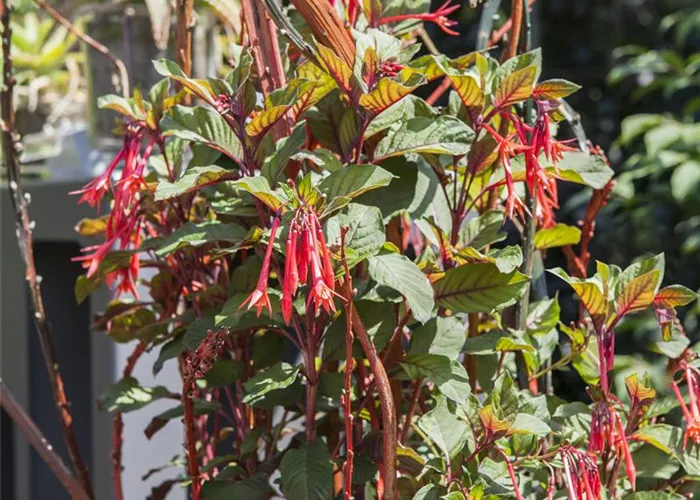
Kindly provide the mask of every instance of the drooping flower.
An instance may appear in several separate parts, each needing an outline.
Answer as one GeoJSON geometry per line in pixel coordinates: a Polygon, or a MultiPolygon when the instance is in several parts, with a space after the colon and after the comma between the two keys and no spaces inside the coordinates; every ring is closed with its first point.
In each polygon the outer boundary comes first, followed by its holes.
{"type": "MultiPolygon", "coordinates": [[[[98,205],[106,193],[111,190],[113,198],[110,214],[105,227],[104,242],[100,245],[85,248],[81,251],[88,254],[72,259],[81,262],[88,270],[88,277],[93,276],[105,258],[113,249],[126,250],[138,248],[141,241],[142,217],[138,193],[148,187],[144,179],[144,172],[157,138],[151,132],[149,141],[141,154],[142,145],[147,129],[145,122],[133,121],[126,126],[122,148],[103,173],[80,190],[70,194],[82,194],[79,203],[86,202],[93,206],[98,205]],[[117,179],[116,168],[124,162],[117,179]]],[[[140,266],[139,255],[135,254],[130,257],[128,264],[108,273],[105,279],[109,286],[116,284],[116,294],[129,293],[138,296],[135,285],[140,266]]]]}
{"type": "Polygon", "coordinates": [[[563,462],[565,474],[565,478],[570,500],[595,500],[600,498],[601,484],[599,472],[594,457],[589,453],[577,449],[569,445],[565,445],[560,448],[560,455],[563,462]]]}
{"type": "Polygon", "coordinates": [[[523,212],[527,210],[515,191],[515,186],[512,174],[511,158],[520,152],[531,150],[530,146],[524,145],[513,141],[517,131],[506,137],[503,137],[488,124],[482,125],[492,136],[498,142],[498,155],[500,162],[504,169],[505,181],[507,192],[507,196],[505,209],[507,217],[512,218],[514,210],[522,218],[523,212]]]}
{"type": "Polygon", "coordinates": [[[689,363],[689,358],[694,355],[687,350],[680,361],[679,366],[688,387],[689,404],[686,404],[676,381],[672,381],[672,388],[681,408],[684,417],[686,428],[684,435],[684,449],[690,439],[695,445],[700,445],[700,371],[689,363]]]}
{"type": "Polygon", "coordinates": [[[459,35],[459,33],[451,28],[459,23],[456,21],[450,20],[447,16],[459,9],[461,5],[450,5],[453,0],[447,0],[439,9],[432,13],[422,14],[408,14],[385,17],[379,20],[377,24],[386,24],[395,23],[407,20],[418,20],[424,22],[430,22],[436,24],[444,33],[451,35],[459,35]]]}
{"type": "Polygon", "coordinates": [[[613,452],[618,456],[624,459],[627,476],[631,483],[634,491],[636,483],[636,468],[630,453],[625,429],[618,413],[612,406],[605,401],[600,401],[594,404],[592,413],[591,432],[589,440],[589,452],[595,454],[599,454],[609,450],[613,452]]]}
{"type": "Polygon", "coordinates": [[[317,312],[322,308],[328,313],[335,312],[334,296],[338,295],[334,292],[335,278],[330,253],[319,221],[315,213],[304,205],[298,209],[290,224],[286,246],[286,256],[282,300],[282,310],[285,321],[289,324],[293,312],[292,305],[294,295],[300,285],[308,285],[307,308],[313,303],[317,312]]]}
{"type": "Polygon", "coordinates": [[[247,309],[256,308],[258,318],[261,314],[263,309],[267,307],[269,315],[273,313],[267,291],[268,287],[270,264],[274,242],[280,221],[280,217],[278,213],[274,219],[270,232],[269,242],[266,250],[257,284],[255,289],[251,294],[239,307],[239,309],[248,304],[247,309]]]}

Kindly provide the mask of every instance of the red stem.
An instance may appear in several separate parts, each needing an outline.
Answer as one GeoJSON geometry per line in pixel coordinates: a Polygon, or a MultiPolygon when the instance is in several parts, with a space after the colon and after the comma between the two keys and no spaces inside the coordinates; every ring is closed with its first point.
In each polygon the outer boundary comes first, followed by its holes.
{"type": "MultiPolygon", "coordinates": [[[[346,451],[346,457],[343,468],[343,475],[344,479],[343,486],[345,500],[351,500],[352,496],[352,484],[354,460],[353,419],[351,399],[352,383],[352,372],[354,367],[353,348],[354,341],[353,330],[352,315],[353,305],[352,301],[347,301],[345,306],[346,324],[346,363],[344,369],[344,393],[343,398],[345,431],[346,451]]],[[[347,264],[345,252],[345,237],[349,228],[345,227],[341,231],[341,257],[345,267],[345,290],[346,296],[352,296],[352,281],[347,264]]]]}

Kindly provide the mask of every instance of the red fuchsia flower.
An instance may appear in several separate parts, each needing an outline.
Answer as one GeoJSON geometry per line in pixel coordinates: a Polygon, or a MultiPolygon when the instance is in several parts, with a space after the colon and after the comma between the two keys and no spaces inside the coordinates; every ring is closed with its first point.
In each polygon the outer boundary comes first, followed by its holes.
{"type": "MultiPolygon", "coordinates": [[[[105,240],[102,245],[87,248],[82,251],[94,253],[75,258],[76,261],[83,261],[83,265],[88,268],[88,276],[93,276],[106,255],[114,248],[125,250],[138,248],[141,240],[142,221],[138,193],[148,187],[144,179],[144,172],[157,138],[152,135],[145,149],[141,155],[142,143],[147,129],[145,123],[133,121],[127,125],[122,149],[102,174],[79,191],[71,194],[83,194],[79,202],[87,202],[91,205],[98,204],[110,188],[113,194],[113,202],[105,230],[105,240]],[[123,164],[118,180],[113,180],[116,168],[123,160],[123,164]]],[[[131,293],[137,296],[135,282],[138,275],[140,264],[139,257],[135,254],[129,259],[129,265],[118,269],[107,275],[106,282],[111,286],[116,282],[116,290],[117,296],[123,293],[131,293]]]]}
{"type": "Polygon", "coordinates": [[[604,401],[600,401],[594,404],[592,415],[591,430],[589,441],[589,452],[595,454],[603,453],[607,450],[612,450],[615,454],[624,458],[627,476],[631,483],[634,491],[636,483],[636,468],[630,453],[625,429],[617,411],[604,401]]]}
{"type": "Polygon", "coordinates": [[[257,285],[255,289],[251,294],[239,307],[239,309],[248,304],[248,310],[255,306],[258,318],[261,314],[263,309],[267,307],[269,315],[273,314],[267,290],[268,286],[270,264],[274,242],[280,221],[280,217],[278,213],[274,219],[270,232],[269,242],[266,250],[261,269],[257,285]]]}
{"type": "Polygon", "coordinates": [[[424,22],[431,22],[437,25],[444,33],[451,35],[459,35],[459,33],[450,28],[458,24],[456,21],[450,20],[447,16],[460,8],[460,5],[450,5],[453,0],[447,0],[438,10],[432,13],[424,14],[410,14],[391,16],[378,20],[378,25],[385,24],[395,23],[407,20],[418,20],[424,22]]]}
{"type": "Polygon", "coordinates": [[[685,420],[686,428],[684,436],[684,448],[687,447],[687,443],[689,439],[696,445],[700,445],[700,371],[696,368],[690,365],[688,361],[688,351],[684,354],[685,359],[681,360],[680,367],[688,387],[689,401],[689,405],[686,404],[676,381],[672,381],[672,388],[681,408],[685,420]]]}
{"type": "Polygon", "coordinates": [[[510,159],[520,152],[531,150],[530,146],[520,144],[512,141],[517,132],[515,132],[505,138],[500,135],[488,124],[482,125],[496,140],[498,144],[498,153],[499,159],[504,169],[507,192],[507,197],[505,209],[507,217],[512,218],[514,210],[522,218],[523,212],[527,210],[522,201],[515,192],[515,187],[512,174],[512,169],[510,159]]]}
{"type": "Polygon", "coordinates": [[[560,448],[560,454],[564,466],[566,483],[569,494],[569,500],[594,500],[600,498],[601,484],[598,468],[594,457],[589,453],[584,452],[568,445],[565,445],[560,448]]]}
{"type": "Polygon", "coordinates": [[[336,311],[333,298],[337,295],[334,290],[335,278],[330,255],[318,218],[313,212],[302,207],[297,211],[290,225],[286,247],[286,256],[282,300],[282,310],[284,318],[287,324],[291,321],[293,297],[300,285],[310,285],[307,300],[307,308],[313,303],[316,311],[322,308],[328,313],[336,311]]]}

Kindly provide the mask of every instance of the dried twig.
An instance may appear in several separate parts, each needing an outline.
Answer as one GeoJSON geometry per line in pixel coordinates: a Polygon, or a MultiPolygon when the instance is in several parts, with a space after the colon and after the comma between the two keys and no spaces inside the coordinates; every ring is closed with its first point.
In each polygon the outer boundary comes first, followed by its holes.
{"type": "Polygon", "coordinates": [[[31,418],[17,401],[8,386],[0,379],[0,404],[30,444],[60,481],[74,500],[86,500],[90,498],[81,485],[75,478],[70,470],[43,435],[31,418]]]}
{"type": "Polygon", "coordinates": [[[19,165],[18,136],[15,129],[13,101],[13,89],[15,83],[12,70],[10,8],[8,0],[1,0],[0,5],[0,15],[2,26],[3,82],[0,98],[3,158],[7,172],[8,184],[16,220],[16,231],[20,252],[24,260],[26,270],[25,275],[28,284],[36,328],[39,338],[43,357],[49,377],[54,401],[57,407],[64,439],[75,471],[88,497],[92,498],[92,487],[87,467],[82,457],[73,428],[73,419],[64,389],[63,382],[55,355],[53,342],[46,316],[40,284],[40,279],[37,274],[33,250],[33,225],[28,214],[28,202],[22,190],[19,165]]]}
{"type": "Polygon", "coordinates": [[[129,86],[129,79],[126,67],[122,61],[117,57],[105,46],[90,36],[82,32],[72,23],[52,7],[42,0],[34,0],[39,7],[76,37],[109,59],[113,64],[119,76],[120,86],[121,93],[125,98],[129,96],[130,91],[129,86]]]}

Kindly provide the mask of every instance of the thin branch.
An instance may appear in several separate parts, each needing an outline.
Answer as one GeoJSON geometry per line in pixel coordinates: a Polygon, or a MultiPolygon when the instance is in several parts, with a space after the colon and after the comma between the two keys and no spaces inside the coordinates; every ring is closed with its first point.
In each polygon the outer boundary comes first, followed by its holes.
{"type": "Polygon", "coordinates": [[[26,439],[63,485],[73,500],[86,500],[90,498],[81,485],[75,478],[70,470],[30,417],[15,398],[8,386],[0,379],[0,404],[26,439]]]}
{"type": "MultiPolygon", "coordinates": [[[[114,417],[113,426],[113,447],[112,456],[114,493],[116,500],[123,500],[122,473],[122,462],[123,431],[124,425],[121,411],[117,412],[114,417]]],[[[138,360],[145,351],[148,345],[148,341],[141,341],[128,358],[122,374],[123,378],[130,377],[138,360]]]]}
{"type": "Polygon", "coordinates": [[[72,23],[52,7],[42,0],[34,0],[36,4],[50,16],[76,37],[109,59],[115,67],[119,76],[120,86],[117,91],[121,90],[122,96],[126,98],[130,95],[129,79],[126,67],[122,61],[117,57],[105,46],[90,36],[82,32],[72,23]]]}
{"type": "Polygon", "coordinates": [[[92,487],[87,467],[82,457],[73,428],[73,419],[64,389],[63,382],[56,359],[52,338],[46,316],[40,284],[40,279],[37,274],[33,250],[33,224],[30,220],[27,199],[22,190],[17,146],[19,138],[15,129],[13,99],[13,90],[15,82],[13,75],[11,52],[11,9],[8,0],[1,0],[0,5],[0,14],[2,26],[3,84],[0,96],[3,159],[7,172],[8,184],[16,220],[16,231],[19,248],[25,264],[25,277],[27,281],[34,314],[35,323],[40,342],[43,357],[52,389],[52,394],[58,411],[64,439],[76,474],[88,496],[92,498],[92,487]]]}
{"type": "MultiPolygon", "coordinates": [[[[383,458],[384,500],[393,500],[395,496],[394,487],[396,476],[396,452],[398,445],[395,407],[390,384],[385,368],[378,357],[376,349],[356,308],[352,306],[351,314],[353,329],[357,336],[369,362],[371,371],[374,375],[381,405],[383,432],[383,458]]],[[[345,301],[352,301],[353,297],[345,289],[343,293],[345,301]]]]}
{"type": "MultiPolygon", "coordinates": [[[[354,423],[353,419],[351,398],[352,384],[352,374],[354,366],[353,349],[354,342],[352,316],[353,306],[353,302],[349,299],[345,304],[346,326],[346,363],[344,369],[344,390],[343,399],[346,447],[346,457],[343,468],[343,494],[345,500],[351,500],[352,496],[352,486],[354,459],[354,446],[353,433],[354,423]]],[[[345,292],[346,296],[352,296],[352,280],[347,263],[345,251],[345,241],[348,227],[341,228],[341,257],[343,262],[345,273],[345,292]]]]}
{"type": "MultiPolygon", "coordinates": [[[[191,76],[192,72],[192,32],[194,28],[194,0],[177,0],[177,5],[176,9],[177,15],[176,44],[176,58],[185,75],[191,76]]],[[[183,102],[187,105],[191,105],[191,95],[186,93],[183,102]]]]}

